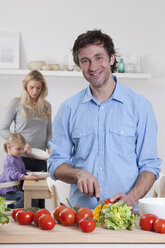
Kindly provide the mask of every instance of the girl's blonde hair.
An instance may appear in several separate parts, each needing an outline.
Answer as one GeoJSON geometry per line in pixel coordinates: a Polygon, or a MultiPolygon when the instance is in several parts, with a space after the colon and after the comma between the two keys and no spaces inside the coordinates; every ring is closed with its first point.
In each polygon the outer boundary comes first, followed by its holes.
{"type": "Polygon", "coordinates": [[[27,119],[31,118],[32,117],[36,114],[41,118],[49,118],[51,113],[50,112],[50,105],[45,99],[45,98],[48,94],[48,89],[45,78],[44,77],[39,71],[35,70],[29,72],[22,82],[22,88],[21,97],[16,99],[20,99],[20,109],[23,116],[27,119]],[[38,81],[42,83],[42,89],[40,94],[37,100],[36,105],[34,110],[34,108],[30,106],[30,99],[29,95],[27,91],[27,85],[29,81],[38,81]]]}
{"type": "Polygon", "coordinates": [[[26,141],[25,139],[21,134],[17,133],[13,133],[9,134],[9,135],[6,140],[3,144],[3,148],[6,153],[8,153],[7,145],[14,145],[18,143],[18,142],[22,142],[25,146],[26,145],[26,141]]]}

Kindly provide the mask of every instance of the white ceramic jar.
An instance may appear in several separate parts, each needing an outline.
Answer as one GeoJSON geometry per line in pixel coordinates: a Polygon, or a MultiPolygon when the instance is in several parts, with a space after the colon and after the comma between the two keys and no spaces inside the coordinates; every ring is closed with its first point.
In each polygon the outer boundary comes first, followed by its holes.
{"type": "Polygon", "coordinates": [[[42,70],[42,66],[46,65],[47,64],[43,61],[30,61],[27,66],[28,66],[28,69],[33,70],[42,70]]]}

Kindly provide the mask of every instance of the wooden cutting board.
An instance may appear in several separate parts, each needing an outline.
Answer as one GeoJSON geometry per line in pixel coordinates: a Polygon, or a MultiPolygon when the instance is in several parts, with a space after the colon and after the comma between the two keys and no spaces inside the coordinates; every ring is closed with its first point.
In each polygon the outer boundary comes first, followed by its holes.
{"type": "Polygon", "coordinates": [[[30,243],[33,244],[45,244],[43,243],[50,244],[94,244],[154,244],[165,244],[165,234],[162,234],[146,231],[141,230],[138,225],[138,219],[136,225],[132,231],[127,230],[123,230],[117,231],[98,227],[91,233],[83,233],[78,226],[74,226],[68,227],[57,224],[55,226],[51,231],[42,230],[34,224],[28,225],[21,225],[16,222],[10,217],[10,223],[0,226],[0,244],[20,244],[18,243],[26,244],[30,243]]]}

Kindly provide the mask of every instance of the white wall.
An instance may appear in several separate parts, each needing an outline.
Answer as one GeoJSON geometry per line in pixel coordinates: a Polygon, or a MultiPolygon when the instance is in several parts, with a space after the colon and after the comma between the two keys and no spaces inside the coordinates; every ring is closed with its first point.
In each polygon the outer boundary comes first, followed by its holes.
{"type": "MultiPolygon", "coordinates": [[[[135,62],[136,56],[140,54],[143,58],[143,72],[152,74],[152,79],[148,80],[120,80],[123,84],[144,95],[152,102],[157,119],[159,128],[158,139],[158,156],[165,160],[164,146],[165,134],[164,129],[165,123],[164,110],[165,100],[164,96],[165,88],[165,73],[164,66],[165,44],[165,36],[164,29],[165,17],[164,13],[165,5],[165,0],[114,0],[69,0],[46,0],[0,0],[0,31],[20,32],[20,68],[23,69],[27,68],[27,63],[31,60],[43,60],[48,63],[58,63],[63,64],[65,55],[68,54],[70,63],[72,63],[70,50],[76,37],[81,33],[89,29],[100,28],[104,32],[108,33],[113,39],[118,52],[123,56],[126,62],[130,61],[135,62]]],[[[49,89],[49,95],[47,99],[51,102],[53,109],[53,116],[54,116],[61,102],[65,99],[82,89],[87,85],[83,78],[77,78],[55,77],[46,76],[49,89]]],[[[20,95],[21,83],[24,76],[0,75],[0,83],[1,87],[0,94],[0,120],[2,120],[5,107],[11,98],[20,95]]],[[[4,153],[1,150],[0,159],[1,161],[4,153]]],[[[1,163],[0,170],[2,169],[2,162],[1,163]]],[[[162,166],[164,171],[164,162],[162,166]]]]}

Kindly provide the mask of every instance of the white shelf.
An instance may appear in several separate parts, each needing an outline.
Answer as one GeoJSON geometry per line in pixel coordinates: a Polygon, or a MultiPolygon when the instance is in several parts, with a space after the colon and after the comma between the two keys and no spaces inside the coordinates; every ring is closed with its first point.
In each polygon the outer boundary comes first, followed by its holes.
{"type": "MultiPolygon", "coordinates": [[[[82,72],[74,71],[41,71],[41,73],[45,76],[49,76],[72,77],[82,77],[82,72]]],[[[115,73],[115,74],[118,78],[131,79],[149,79],[151,78],[151,74],[137,73],[115,73]]],[[[29,70],[25,70],[7,69],[0,69],[0,75],[25,75],[29,73],[31,71],[29,70]]]]}
{"type": "Polygon", "coordinates": [[[131,79],[150,79],[151,78],[151,74],[139,73],[115,73],[115,74],[118,78],[131,79]]]}

